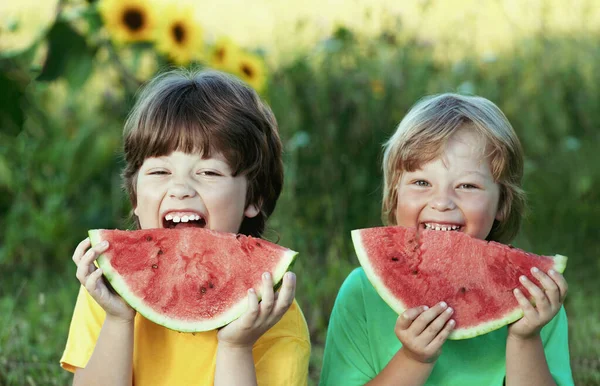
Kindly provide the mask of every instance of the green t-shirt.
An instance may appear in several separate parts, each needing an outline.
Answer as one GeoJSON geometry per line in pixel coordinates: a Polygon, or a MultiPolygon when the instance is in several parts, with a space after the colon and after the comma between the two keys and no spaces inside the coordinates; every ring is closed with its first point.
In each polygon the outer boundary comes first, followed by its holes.
{"type": "MultiPolygon", "coordinates": [[[[369,281],[362,268],[357,268],[347,277],[339,292],[331,316],[328,328],[320,386],[341,385],[348,386],[365,384],[376,376],[387,364],[402,345],[395,334],[394,329],[398,315],[383,301],[369,281]]],[[[505,353],[507,333],[507,326],[475,338],[455,341],[446,341],[426,385],[463,386],[502,385],[505,377],[505,353]]],[[[565,311],[562,307],[557,316],[542,329],[541,334],[547,361],[551,372],[558,385],[573,385],[569,356],[567,320],[565,311]]]]}

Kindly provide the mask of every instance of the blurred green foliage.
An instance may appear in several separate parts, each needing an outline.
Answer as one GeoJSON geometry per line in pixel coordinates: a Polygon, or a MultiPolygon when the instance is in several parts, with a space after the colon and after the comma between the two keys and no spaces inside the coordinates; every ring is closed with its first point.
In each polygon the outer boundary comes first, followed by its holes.
{"type": "MultiPolygon", "coordinates": [[[[299,278],[298,299],[306,315],[313,339],[312,382],[317,381],[329,313],[342,280],[357,263],[349,237],[351,229],[381,225],[381,146],[413,103],[425,95],[449,91],[481,95],[492,100],[505,112],[522,141],[527,156],[525,186],[531,206],[516,245],[541,254],[562,253],[570,257],[566,275],[571,287],[566,307],[570,317],[572,366],[578,385],[600,385],[600,301],[595,281],[600,272],[600,166],[600,108],[600,40],[590,37],[537,36],[496,57],[466,57],[459,62],[443,63],[434,59],[431,46],[390,32],[368,41],[341,27],[336,34],[299,58],[273,71],[265,97],[276,114],[285,146],[286,181],[283,193],[265,236],[301,252],[295,268],[299,278]]],[[[73,70],[74,62],[59,64],[57,77],[47,66],[39,71],[30,71],[31,52],[0,60],[0,241],[0,384],[66,384],[67,375],[58,366],[77,289],[70,257],[74,248],[90,228],[125,227],[123,220],[129,209],[119,181],[121,129],[136,86],[121,79],[121,89],[91,87],[93,73],[101,68],[73,70]]],[[[60,36],[78,35],[66,26],[56,27],[60,36]]],[[[96,60],[98,53],[82,48],[96,60]]]]}

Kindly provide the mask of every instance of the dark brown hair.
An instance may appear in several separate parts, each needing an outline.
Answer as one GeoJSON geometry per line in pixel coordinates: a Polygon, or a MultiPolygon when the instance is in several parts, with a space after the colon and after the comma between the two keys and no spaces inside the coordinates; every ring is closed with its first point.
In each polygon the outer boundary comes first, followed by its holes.
{"type": "MultiPolygon", "coordinates": [[[[251,219],[245,217],[238,232],[258,237],[264,230],[267,218],[272,214],[283,185],[282,145],[278,133],[277,122],[270,108],[264,103],[253,89],[233,76],[214,71],[173,70],[159,75],[149,82],[141,91],[124,127],[124,154],[126,165],[123,172],[124,186],[133,206],[137,206],[136,187],[137,173],[146,158],[167,155],[176,150],[188,153],[200,152],[202,157],[208,157],[215,152],[223,154],[235,175],[245,175],[248,182],[245,207],[254,203],[260,209],[260,213],[251,219]]],[[[137,218],[132,214],[134,221],[139,229],[137,218]]]]}

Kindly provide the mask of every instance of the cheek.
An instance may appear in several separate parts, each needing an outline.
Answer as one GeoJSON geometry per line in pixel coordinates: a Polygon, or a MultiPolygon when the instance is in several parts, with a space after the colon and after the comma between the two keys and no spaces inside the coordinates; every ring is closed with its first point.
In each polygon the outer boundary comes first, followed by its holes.
{"type": "Polygon", "coordinates": [[[415,197],[408,192],[404,192],[398,191],[398,198],[396,202],[396,208],[395,213],[396,221],[397,225],[413,226],[417,220],[420,211],[423,207],[423,203],[415,197]]]}

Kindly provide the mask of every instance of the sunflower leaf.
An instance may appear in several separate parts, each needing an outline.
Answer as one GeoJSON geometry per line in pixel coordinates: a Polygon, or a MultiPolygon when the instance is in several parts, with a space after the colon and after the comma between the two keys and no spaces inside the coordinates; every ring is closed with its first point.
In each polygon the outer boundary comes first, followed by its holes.
{"type": "Polygon", "coordinates": [[[49,45],[48,56],[40,74],[37,79],[39,81],[54,81],[63,75],[72,87],[80,87],[87,79],[93,68],[93,60],[94,50],[87,45],[85,38],[76,31],[67,23],[62,21],[57,21],[48,34],[49,45]]]}

